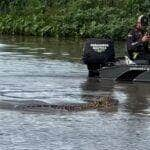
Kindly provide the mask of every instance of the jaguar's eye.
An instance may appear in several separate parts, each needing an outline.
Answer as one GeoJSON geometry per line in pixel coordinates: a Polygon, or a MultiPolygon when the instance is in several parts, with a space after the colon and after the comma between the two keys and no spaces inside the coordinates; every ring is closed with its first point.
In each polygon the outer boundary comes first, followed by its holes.
{"type": "Polygon", "coordinates": [[[102,105],[102,101],[98,101],[100,102],[97,104],[102,105]]]}

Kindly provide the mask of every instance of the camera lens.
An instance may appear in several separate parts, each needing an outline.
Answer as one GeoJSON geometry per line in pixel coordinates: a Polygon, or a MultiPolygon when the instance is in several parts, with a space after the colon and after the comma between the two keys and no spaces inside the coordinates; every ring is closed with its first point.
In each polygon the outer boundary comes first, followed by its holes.
{"type": "Polygon", "coordinates": [[[149,18],[145,16],[144,15],[141,19],[141,22],[142,26],[148,26],[148,24],[149,18]]]}

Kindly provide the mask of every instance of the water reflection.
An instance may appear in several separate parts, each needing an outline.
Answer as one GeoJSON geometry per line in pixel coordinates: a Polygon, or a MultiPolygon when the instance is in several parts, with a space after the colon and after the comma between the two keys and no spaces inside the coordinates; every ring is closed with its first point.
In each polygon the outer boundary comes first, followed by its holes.
{"type": "Polygon", "coordinates": [[[81,60],[82,51],[83,41],[79,41],[75,42],[70,40],[66,40],[52,39],[47,38],[27,37],[18,36],[10,37],[4,36],[0,38],[0,43],[4,43],[6,44],[1,44],[2,48],[1,51],[10,52],[12,52],[16,54],[19,53],[23,55],[31,55],[37,58],[56,59],[60,60],[64,60],[80,62],[81,60]]]}
{"type": "MultiPolygon", "coordinates": [[[[86,80],[82,83],[80,87],[81,87],[82,91],[81,96],[84,101],[92,101],[97,99],[103,96],[113,96],[111,95],[114,84],[111,82],[104,81],[104,82],[102,81],[98,78],[87,78],[87,80],[86,80]]],[[[118,106],[116,105],[115,107],[105,108],[99,108],[98,111],[100,111],[100,115],[102,110],[102,112],[111,112],[111,114],[118,111],[118,106]]]]}
{"type": "Polygon", "coordinates": [[[81,84],[80,88],[81,86],[82,92],[82,98],[85,99],[89,99],[101,96],[106,96],[111,95],[111,90],[114,85],[114,84],[111,83],[113,82],[109,82],[105,81],[105,82],[102,81],[98,78],[88,78],[81,84]]]}
{"type": "MultiPolygon", "coordinates": [[[[133,113],[137,113],[144,112],[144,110],[149,108],[149,103],[150,105],[148,97],[150,97],[150,96],[149,92],[150,88],[148,85],[149,84],[141,84],[143,83],[138,84],[134,83],[135,84],[118,84],[123,88],[120,91],[122,94],[123,92],[125,96],[126,94],[126,98],[125,107],[129,112],[133,113]]],[[[118,85],[116,85],[115,89],[116,89],[118,85]]]]}

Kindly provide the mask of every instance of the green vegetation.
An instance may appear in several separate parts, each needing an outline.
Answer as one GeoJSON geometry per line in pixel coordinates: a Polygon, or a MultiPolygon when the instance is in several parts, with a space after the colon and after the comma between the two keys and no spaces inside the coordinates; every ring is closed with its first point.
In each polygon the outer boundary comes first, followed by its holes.
{"type": "Polygon", "coordinates": [[[109,36],[115,39],[125,39],[128,31],[135,23],[138,16],[142,14],[149,14],[150,2],[149,0],[0,0],[0,33],[4,34],[8,34],[31,35],[41,36],[60,37],[82,37],[80,38],[94,37],[109,36]]]}

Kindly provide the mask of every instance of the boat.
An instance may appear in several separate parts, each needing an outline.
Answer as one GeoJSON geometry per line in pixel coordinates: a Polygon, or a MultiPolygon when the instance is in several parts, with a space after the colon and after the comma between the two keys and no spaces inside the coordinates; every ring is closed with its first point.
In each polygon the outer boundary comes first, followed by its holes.
{"type": "Polygon", "coordinates": [[[83,61],[87,66],[89,73],[89,77],[97,77],[101,79],[102,80],[111,80],[117,82],[150,82],[150,61],[148,60],[141,60],[143,59],[135,60],[131,60],[127,54],[126,56],[119,58],[115,58],[115,52],[113,42],[111,39],[99,39],[91,38],[93,39],[88,39],[85,43],[83,50],[83,61]]]}

